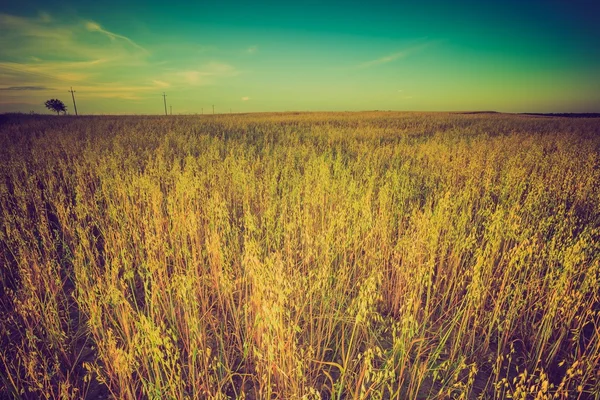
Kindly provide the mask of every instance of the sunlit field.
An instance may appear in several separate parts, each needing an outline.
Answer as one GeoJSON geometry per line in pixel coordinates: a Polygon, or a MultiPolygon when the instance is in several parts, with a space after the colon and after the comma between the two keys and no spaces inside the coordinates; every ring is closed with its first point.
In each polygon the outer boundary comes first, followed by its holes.
{"type": "Polygon", "coordinates": [[[491,114],[430,114],[373,112],[150,117],[80,117],[4,116],[0,126],[0,397],[65,399],[94,398],[141,399],[449,399],[589,399],[600,395],[600,120],[491,114]]]}

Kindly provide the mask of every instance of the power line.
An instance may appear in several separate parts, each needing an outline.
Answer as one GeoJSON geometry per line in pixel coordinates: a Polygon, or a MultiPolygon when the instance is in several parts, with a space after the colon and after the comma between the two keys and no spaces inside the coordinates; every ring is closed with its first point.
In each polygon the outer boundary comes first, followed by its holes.
{"type": "Polygon", "coordinates": [[[168,115],[167,112],[166,100],[166,96],[165,92],[163,92],[163,96],[162,94],[164,101],[165,116],[166,115],[168,115]]]}
{"type": "Polygon", "coordinates": [[[78,115],[75,99],[74,96],[74,93],[77,92],[73,90],[71,86],[71,88],[69,92],[72,94],[72,97],[75,113],[77,117],[78,115]]]}

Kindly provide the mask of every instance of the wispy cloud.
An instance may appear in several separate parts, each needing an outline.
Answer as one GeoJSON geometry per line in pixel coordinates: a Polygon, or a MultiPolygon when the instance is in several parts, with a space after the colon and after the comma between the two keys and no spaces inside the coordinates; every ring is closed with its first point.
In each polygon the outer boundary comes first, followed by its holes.
{"type": "Polygon", "coordinates": [[[251,54],[253,54],[257,52],[258,50],[258,46],[254,45],[252,46],[251,46],[246,49],[246,53],[251,54]]]}
{"type": "Polygon", "coordinates": [[[87,21],[85,24],[86,29],[91,32],[98,32],[103,34],[112,40],[122,40],[134,47],[144,52],[149,53],[146,49],[136,43],[128,37],[111,32],[104,29],[97,23],[93,21],[87,21]]]}
{"type": "Polygon", "coordinates": [[[249,101],[250,99],[250,97],[246,96],[245,96],[240,99],[243,101],[249,101]]]}
{"type": "Polygon", "coordinates": [[[90,72],[107,71],[110,67],[134,66],[144,64],[148,55],[147,51],[127,37],[104,30],[98,23],[87,21],[84,25],[80,22],[63,22],[55,20],[48,14],[42,13],[38,18],[27,18],[0,13],[0,72],[10,71],[11,75],[19,74],[36,76],[59,80],[69,80],[88,79],[90,72]],[[99,41],[93,36],[100,33],[109,39],[105,41],[99,41]]]}
{"type": "Polygon", "coordinates": [[[171,84],[170,83],[159,80],[152,80],[152,83],[158,87],[161,88],[166,88],[171,86],[171,84]]]}
{"type": "Polygon", "coordinates": [[[434,43],[430,41],[409,47],[403,50],[391,53],[376,59],[370,60],[357,65],[356,66],[357,69],[364,69],[372,67],[379,65],[389,63],[401,59],[418,52],[428,47],[434,43]]]}
{"type": "Polygon", "coordinates": [[[10,86],[12,87],[8,87],[0,88],[0,90],[5,91],[37,91],[50,90],[54,90],[51,88],[49,88],[45,86],[10,86]]]}
{"type": "Polygon", "coordinates": [[[374,66],[391,62],[403,57],[406,57],[409,53],[406,51],[402,51],[394,53],[372,60],[360,64],[356,67],[361,69],[368,68],[374,66]]]}
{"type": "Polygon", "coordinates": [[[73,85],[81,98],[113,98],[133,100],[154,96],[155,92],[170,88],[180,88],[218,83],[220,79],[236,75],[240,72],[230,64],[218,61],[207,62],[196,43],[178,45],[177,54],[190,54],[185,64],[198,66],[197,68],[183,69],[171,64],[155,61],[161,54],[155,54],[157,48],[168,55],[172,48],[158,45],[149,50],[139,44],[131,37],[106,29],[99,22],[85,19],[68,21],[44,12],[35,17],[24,17],[0,13],[0,80],[4,103],[25,104],[39,102],[45,94],[44,90],[66,90],[73,85]]]}
{"type": "Polygon", "coordinates": [[[40,37],[50,39],[63,39],[67,36],[70,36],[70,30],[57,26],[51,25],[52,19],[49,14],[43,13],[37,18],[28,18],[2,13],[0,13],[0,29],[9,35],[6,36],[15,36],[9,33],[12,33],[19,35],[23,35],[31,38],[40,37]]]}
{"type": "Polygon", "coordinates": [[[81,98],[95,98],[112,99],[135,100],[140,100],[153,95],[158,96],[157,87],[153,85],[126,85],[118,83],[108,83],[100,86],[96,85],[81,85],[77,87],[78,97],[81,98]]]}
{"type": "Polygon", "coordinates": [[[42,82],[47,82],[42,85],[52,82],[71,83],[86,80],[90,77],[90,73],[84,72],[86,68],[86,63],[52,62],[26,63],[4,62],[0,62],[0,75],[4,76],[6,80],[16,84],[23,83],[32,83],[32,85],[22,85],[25,86],[40,86],[42,82]]]}
{"type": "Polygon", "coordinates": [[[156,90],[157,86],[145,84],[141,77],[119,82],[118,78],[125,79],[132,75],[133,68],[148,67],[149,52],[127,37],[104,29],[98,23],[91,21],[61,21],[46,13],[42,13],[37,17],[28,18],[0,13],[0,81],[6,86],[1,89],[10,103],[32,103],[47,95],[43,91],[66,90],[70,85],[75,86],[80,97],[135,99],[152,90],[156,90]],[[98,35],[103,35],[106,40],[98,40],[98,35]]]}
{"type": "Polygon", "coordinates": [[[180,71],[174,72],[172,75],[174,80],[179,81],[183,81],[183,83],[190,85],[205,85],[214,83],[216,78],[236,76],[240,72],[230,64],[217,62],[211,62],[202,66],[197,69],[180,71]]]}

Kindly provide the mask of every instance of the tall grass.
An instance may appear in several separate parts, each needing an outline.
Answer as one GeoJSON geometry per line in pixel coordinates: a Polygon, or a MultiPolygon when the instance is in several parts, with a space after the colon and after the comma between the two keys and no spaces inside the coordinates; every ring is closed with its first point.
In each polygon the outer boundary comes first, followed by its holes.
{"type": "Polygon", "coordinates": [[[600,129],[597,120],[484,115],[364,113],[360,114],[289,114],[195,117],[107,117],[59,118],[5,117],[0,126],[0,393],[10,397],[61,399],[106,396],[125,399],[252,398],[394,398],[599,398],[600,386],[600,129]]]}

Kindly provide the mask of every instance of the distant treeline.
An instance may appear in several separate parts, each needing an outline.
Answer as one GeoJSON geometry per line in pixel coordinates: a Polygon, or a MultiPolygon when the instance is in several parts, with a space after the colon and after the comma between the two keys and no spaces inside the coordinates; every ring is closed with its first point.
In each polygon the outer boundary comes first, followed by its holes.
{"type": "MultiPolygon", "coordinates": [[[[537,116],[557,117],[578,118],[600,118],[600,113],[517,113],[514,115],[537,116]]],[[[502,114],[497,111],[467,111],[465,112],[455,112],[452,114],[502,114]]]]}
{"type": "Polygon", "coordinates": [[[520,115],[544,116],[553,117],[557,117],[578,118],[600,118],[600,113],[522,113],[520,115]]]}

